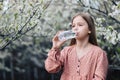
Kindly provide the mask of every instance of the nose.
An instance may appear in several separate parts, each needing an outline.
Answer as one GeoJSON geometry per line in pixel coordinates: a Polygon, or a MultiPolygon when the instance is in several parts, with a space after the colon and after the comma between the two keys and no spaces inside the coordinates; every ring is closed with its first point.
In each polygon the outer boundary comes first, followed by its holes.
{"type": "Polygon", "coordinates": [[[73,27],[72,31],[73,30],[75,33],[78,29],[77,26],[73,27]]]}

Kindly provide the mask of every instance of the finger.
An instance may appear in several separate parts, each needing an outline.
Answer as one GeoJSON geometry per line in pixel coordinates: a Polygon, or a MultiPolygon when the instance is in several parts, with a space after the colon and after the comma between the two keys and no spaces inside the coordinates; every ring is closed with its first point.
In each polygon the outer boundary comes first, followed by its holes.
{"type": "Polygon", "coordinates": [[[64,31],[62,30],[60,31],[58,31],[56,35],[57,36],[62,32],[64,31]]]}
{"type": "Polygon", "coordinates": [[[63,32],[63,30],[60,31],[59,30],[53,38],[53,40],[58,40],[58,37],[61,32],[63,32]]]}

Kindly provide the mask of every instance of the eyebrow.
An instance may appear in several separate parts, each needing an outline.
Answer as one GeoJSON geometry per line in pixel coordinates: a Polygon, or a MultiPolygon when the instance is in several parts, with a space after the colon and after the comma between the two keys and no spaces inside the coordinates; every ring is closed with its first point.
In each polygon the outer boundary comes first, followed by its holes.
{"type": "MultiPolygon", "coordinates": [[[[78,25],[78,23],[83,24],[83,22],[77,22],[78,25]]],[[[72,25],[74,24],[76,23],[72,23],[72,25]]]]}

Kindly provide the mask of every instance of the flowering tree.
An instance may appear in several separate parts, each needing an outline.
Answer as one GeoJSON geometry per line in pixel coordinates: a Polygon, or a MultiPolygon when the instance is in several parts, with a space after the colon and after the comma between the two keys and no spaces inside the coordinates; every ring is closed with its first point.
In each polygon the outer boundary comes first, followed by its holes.
{"type": "Polygon", "coordinates": [[[110,64],[111,64],[117,67],[120,67],[120,64],[115,64],[120,62],[120,45],[119,47],[120,43],[120,26],[119,28],[120,22],[120,1],[110,0],[85,0],[87,1],[83,0],[78,0],[79,4],[92,15],[93,15],[94,19],[95,19],[97,28],[96,27],[97,31],[97,34],[99,43],[101,43],[102,47],[107,50],[109,59],[110,60],[110,64]]]}
{"type": "MultiPolygon", "coordinates": [[[[69,25],[72,14],[73,15],[77,12],[81,11],[88,12],[92,15],[93,15],[94,19],[95,19],[98,33],[99,33],[98,36],[103,35],[104,35],[104,39],[105,39],[110,43],[114,44],[114,45],[119,43],[120,37],[119,29],[120,19],[119,15],[120,13],[120,2],[118,1],[112,1],[102,0],[104,1],[98,0],[82,0],[72,1],[68,0],[62,1],[53,0],[55,1],[39,0],[41,1],[35,0],[30,1],[28,0],[19,1],[9,0],[3,0],[5,1],[1,2],[1,10],[2,8],[0,15],[1,22],[0,23],[1,24],[0,33],[1,38],[0,39],[0,44],[1,49],[5,47],[8,44],[26,33],[31,30],[34,29],[37,34],[44,34],[44,36],[48,36],[52,35],[56,32],[56,28],[60,29],[65,28],[69,28],[69,25]],[[54,5],[55,7],[57,5],[58,9],[54,9],[54,5]],[[45,9],[49,6],[49,8],[45,11],[45,9]],[[49,2],[51,2],[52,2],[51,6],[48,5],[51,3],[49,2]],[[48,34],[48,29],[51,33],[48,34]],[[57,2],[55,6],[55,3],[54,2],[57,2]],[[42,15],[42,19],[40,19],[41,17],[42,15]],[[73,5],[75,6],[70,6],[73,5]],[[70,14],[71,12],[71,16],[70,14]],[[61,24],[62,23],[64,24],[61,24]]],[[[34,34],[34,31],[33,32],[34,34]]]]}
{"type": "MultiPolygon", "coordinates": [[[[45,57],[46,59],[46,54],[44,53],[47,53],[51,46],[51,40],[52,38],[58,30],[69,29],[70,29],[69,25],[70,25],[73,14],[74,15],[79,12],[88,12],[91,14],[95,21],[98,41],[101,47],[107,51],[109,60],[110,60],[110,64],[117,67],[120,67],[120,27],[119,29],[120,21],[120,1],[118,0],[0,0],[0,49],[0,53],[4,53],[0,55],[0,59],[4,59],[9,56],[11,56],[9,57],[15,56],[16,65],[15,66],[15,70],[22,71],[20,66],[25,65],[31,63],[28,61],[31,61],[35,63],[38,67],[45,67],[43,66],[44,62],[45,57]]],[[[0,63],[0,69],[4,67],[5,70],[11,71],[11,69],[7,68],[1,61],[0,63]]]]}
{"type": "Polygon", "coordinates": [[[45,1],[41,0],[19,0],[21,1],[13,0],[5,0],[1,2],[0,20],[1,21],[0,24],[1,25],[0,30],[0,49],[4,49],[9,44],[13,41],[19,38],[23,35],[24,35],[31,30],[35,28],[38,24],[42,15],[43,14],[45,9],[47,9],[47,8],[51,2],[52,1],[43,0],[45,1]]]}

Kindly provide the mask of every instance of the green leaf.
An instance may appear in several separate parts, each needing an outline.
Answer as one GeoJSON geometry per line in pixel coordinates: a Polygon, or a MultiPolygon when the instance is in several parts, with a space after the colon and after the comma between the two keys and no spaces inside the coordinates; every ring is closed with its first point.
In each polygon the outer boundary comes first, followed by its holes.
{"type": "Polygon", "coordinates": [[[40,4],[44,3],[43,2],[43,0],[40,0],[40,4]]]}
{"type": "Polygon", "coordinates": [[[14,16],[16,20],[18,16],[18,13],[15,13],[14,16]]]}
{"type": "Polygon", "coordinates": [[[18,30],[18,26],[19,28],[18,24],[15,29],[17,32],[18,30]]]}
{"type": "Polygon", "coordinates": [[[120,8],[120,4],[119,3],[117,7],[120,8]]]}
{"type": "Polygon", "coordinates": [[[32,7],[34,7],[32,3],[30,3],[28,4],[32,7]]]}
{"type": "Polygon", "coordinates": [[[114,26],[108,26],[108,29],[113,30],[114,30],[113,27],[114,26]]]}
{"type": "Polygon", "coordinates": [[[0,43],[2,43],[2,39],[0,39],[0,43]]]}
{"type": "Polygon", "coordinates": [[[8,37],[4,39],[6,40],[4,41],[7,41],[8,43],[9,39],[8,37]]]}
{"type": "Polygon", "coordinates": [[[120,47],[117,47],[117,50],[119,54],[120,52],[120,47]]]}

